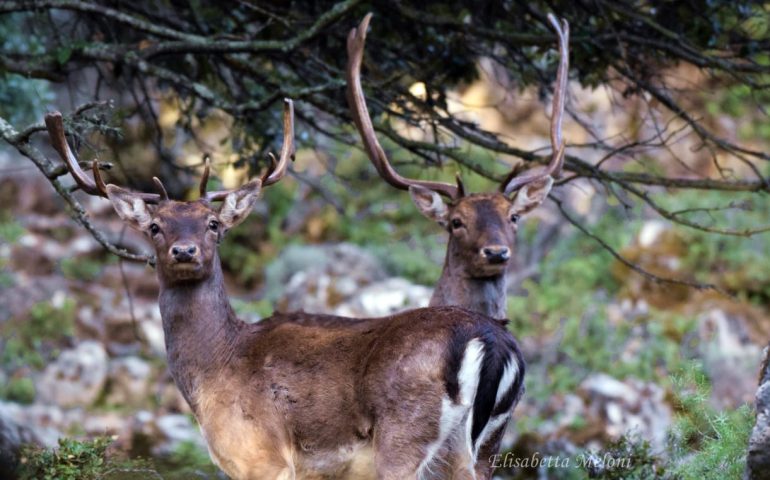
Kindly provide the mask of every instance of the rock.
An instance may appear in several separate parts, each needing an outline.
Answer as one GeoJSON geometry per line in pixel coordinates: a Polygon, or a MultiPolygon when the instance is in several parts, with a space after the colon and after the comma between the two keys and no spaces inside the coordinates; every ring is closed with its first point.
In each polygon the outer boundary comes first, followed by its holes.
{"type": "Polygon", "coordinates": [[[335,309],[335,314],[359,317],[376,317],[389,315],[400,311],[427,306],[432,294],[432,289],[421,285],[416,285],[403,278],[390,278],[365,287],[359,291],[348,300],[335,309]]]}
{"type": "Polygon", "coordinates": [[[86,434],[90,436],[117,436],[121,438],[129,433],[129,419],[127,419],[125,414],[115,413],[115,412],[100,414],[90,412],[83,420],[82,427],[86,434]]]}
{"type": "Polygon", "coordinates": [[[764,349],[764,358],[760,373],[759,387],[756,393],[755,401],[757,416],[756,422],[749,440],[747,459],[747,475],[750,480],[770,480],[770,344],[764,349]]]}
{"type": "Polygon", "coordinates": [[[279,310],[284,311],[302,310],[319,313],[329,313],[337,306],[345,301],[359,289],[385,278],[384,270],[374,257],[360,248],[351,244],[344,243],[330,246],[291,246],[286,248],[279,257],[266,268],[266,299],[278,299],[279,310]]]}
{"type": "Polygon", "coordinates": [[[282,278],[287,278],[282,285],[284,293],[278,304],[278,311],[291,311],[302,310],[312,313],[324,313],[355,317],[368,317],[388,315],[402,310],[426,306],[431,296],[431,289],[410,282],[402,278],[386,278],[384,271],[375,258],[358,247],[348,244],[341,244],[328,247],[290,247],[275,264],[270,266],[267,283],[276,283],[282,278]],[[289,266],[295,267],[294,273],[287,277],[285,273],[289,271],[289,266]]]}
{"type": "Polygon", "coordinates": [[[141,347],[139,333],[139,321],[136,317],[132,317],[130,307],[126,304],[122,304],[117,308],[106,315],[104,319],[105,324],[103,342],[106,346],[108,351],[114,356],[131,355],[139,353],[141,347]]]}
{"type": "MultiPolygon", "coordinates": [[[[586,408],[582,415],[588,425],[601,427],[595,433],[601,433],[599,440],[617,440],[623,435],[633,431],[649,441],[653,449],[663,449],[666,444],[667,432],[671,426],[672,412],[665,400],[665,391],[656,384],[632,379],[620,381],[606,374],[594,374],[585,379],[578,388],[578,395],[584,400],[586,408]]],[[[582,438],[579,443],[585,443],[589,438],[582,438]]]]}
{"type": "Polygon", "coordinates": [[[89,406],[99,397],[105,384],[107,376],[107,355],[105,349],[100,343],[93,341],[84,341],[73,349],[62,352],[55,362],[49,364],[38,380],[37,387],[38,397],[42,402],[63,407],[89,406]]]}
{"type": "Polygon", "coordinates": [[[698,345],[699,356],[703,358],[704,366],[712,382],[712,391],[711,402],[719,409],[727,408],[732,409],[753,401],[756,388],[756,366],[761,358],[761,348],[751,342],[750,336],[745,327],[746,322],[737,316],[727,314],[724,310],[715,309],[699,317],[699,331],[700,341],[698,345]]]}
{"type": "Polygon", "coordinates": [[[150,454],[154,456],[167,456],[177,451],[182,443],[192,443],[205,450],[206,444],[200,433],[198,428],[188,416],[179,414],[171,414],[155,417],[149,411],[142,411],[135,414],[133,427],[134,439],[133,452],[139,454],[150,454]]]}
{"type": "Polygon", "coordinates": [[[150,387],[150,378],[152,373],[152,369],[149,363],[137,357],[132,356],[112,360],[109,365],[109,383],[108,394],[106,399],[108,403],[116,405],[139,406],[146,402],[148,398],[150,387]]]}
{"type": "Polygon", "coordinates": [[[35,433],[27,426],[18,422],[18,418],[13,411],[6,403],[0,401],[0,478],[12,480],[16,477],[14,473],[18,464],[20,448],[23,444],[35,442],[37,439],[35,433]]]}
{"type": "Polygon", "coordinates": [[[158,316],[157,320],[145,320],[139,323],[139,337],[143,344],[146,348],[145,352],[154,356],[162,358],[165,358],[165,338],[160,318],[160,314],[158,310],[158,316]]]}

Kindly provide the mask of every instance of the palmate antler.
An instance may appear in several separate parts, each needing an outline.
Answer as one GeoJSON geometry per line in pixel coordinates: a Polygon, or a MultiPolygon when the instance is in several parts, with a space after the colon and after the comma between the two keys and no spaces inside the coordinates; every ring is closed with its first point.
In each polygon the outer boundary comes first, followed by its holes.
{"type": "MultiPolygon", "coordinates": [[[[53,112],[45,115],[45,123],[48,130],[52,145],[65,163],[80,189],[91,195],[107,197],[107,189],[99,171],[97,162],[92,162],[93,179],[89,178],[87,174],[82,170],[76,157],[70,148],[66,139],[61,112],[53,112]]],[[[288,168],[289,160],[293,158],[295,153],[294,138],[294,117],[293,102],[289,99],[284,99],[283,127],[284,133],[282,149],[278,160],[271,154],[271,166],[261,179],[262,185],[267,186],[275,183],[285,176],[288,168]]],[[[234,190],[224,190],[207,192],[206,187],[210,171],[209,163],[207,159],[199,188],[201,197],[209,201],[221,201],[234,190]]],[[[159,178],[152,177],[156,187],[160,193],[151,193],[135,192],[146,203],[156,204],[169,199],[166,190],[159,178]]]]}
{"type": "MultiPolygon", "coordinates": [[[[397,189],[408,190],[412,184],[424,187],[455,201],[464,195],[464,189],[458,174],[457,185],[441,182],[427,181],[407,178],[398,174],[391,165],[377,138],[367,106],[360,79],[360,74],[367,30],[372,14],[366,15],[358,27],[351,30],[347,40],[348,60],[346,72],[347,78],[347,98],[354,122],[360,134],[368,156],[382,178],[397,189]]],[[[552,158],[547,167],[532,170],[519,175],[513,170],[499,188],[507,196],[529,183],[537,181],[549,176],[555,177],[560,174],[563,164],[565,145],[562,135],[562,127],[569,63],[569,26],[566,20],[559,21],[550,13],[548,19],[558,34],[560,57],[551,121],[551,141],[553,153],[552,158]]]]}

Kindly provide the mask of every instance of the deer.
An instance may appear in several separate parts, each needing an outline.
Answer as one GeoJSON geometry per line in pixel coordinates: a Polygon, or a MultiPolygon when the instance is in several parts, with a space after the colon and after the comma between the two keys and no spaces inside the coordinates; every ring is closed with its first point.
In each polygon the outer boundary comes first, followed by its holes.
{"type": "Polygon", "coordinates": [[[497,192],[467,194],[459,174],[455,185],[443,182],[412,179],[401,176],[391,165],[387,155],[378,140],[368,109],[360,78],[367,29],[371,18],[369,13],[358,27],[351,30],[347,43],[348,59],[346,71],[348,103],[353,120],[362,140],[366,154],[382,179],[397,189],[408,191],[414,204],[425,217],[436,222],[448,232],[449,238],[443,269],[428,306],[458,305],[500,320],[506,318],[506,273],[514,247],[516,233],[520,219],[543,203],[563,167],[565,145],[562,133],[562,122],[569,64],[568,59],[569,25],[564,19],[561,26],[553,15],[547,16],[559,36],[560,60],[553,102],[550,131],[553,155],[547,166],[535,168],[521,174],[514,168],[501,184],[497,192]]]}
{"type": "Polygon", "coordinates": [[[82,192],[107,199],[124,223],[144,234],[154,249],[168,368],[176,385],[195,416],[213,462],[234,480],[275,479],[367,479],[394,480],[436,478],[435,470],[451,464],[451,479],[477,479],[476,458],[491,432],[489,426],[499,415],[506,415],[522,393],[524,366],[515,337],[497,320],[456,306],[422,308],[380,318],[356,319],[300,312],[279,313],[252,324],[238,319],[228,298],[217,248],[226,233],[247,218],[263,188],[283,179],[294,151],[293,103],[287,99],[284,108],[284,133],[280,156],[263,175],[231,190],[207,191],[209,166],[207,162],[199,186],[200,199],[187,201],[171,200],[159,178],[152,178],[159,193],[137,192],[103,181],[96,161],[92,163],[92,178],[82,170],[67,141],[60,112],[46,114],[45,121],[51,142],[82,192]]]}
{"type": "MultiPolygon", "coordinates": [[[[429,307],[460,306],[507,323],[507,272],[520,219],[542,204],[562,170],[565,151],[562,129],[569,65],[569,23],[565,20],[559,21],[550,13],[548,19],[558,36],[560,59],[553,102],[550,130],[552,155],[548,164],[520,174],[514,168],[501,184],[497,192],[466,194],[460,175],[456,176],[456,184],[407,178],[400,175],[391,165],[387,155],[377,139],[361,83],[361,70],[367,30],[372,16],[368,13],[357,28],[351,30],[347,40],[347,97],[352,119],[361,138],[366,154],[382,179],[396,189],[408,191],[414,204],[423,215],[437,223],[448,232],[449,238],[442,272],[429,303],[429,307]]],[[[498,452],[510,415],[500,415],[489,427],[493,432],[488,437],[488,443],[482,446],[480,460],[488,460],[487,469],[479,467],[479,475],[488,479],[492,473],[491,456],[498,452]]]]}

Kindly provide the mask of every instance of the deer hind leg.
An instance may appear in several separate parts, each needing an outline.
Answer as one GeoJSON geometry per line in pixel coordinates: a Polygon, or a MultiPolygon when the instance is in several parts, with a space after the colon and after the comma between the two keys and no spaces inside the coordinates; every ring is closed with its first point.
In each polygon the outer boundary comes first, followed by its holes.
{"type": "Polygon", "coordinates": [[[475,469],[478,480],[486,480],[491,479],[494,472],[494,455],[498,454],[501,442],[510,418],[510,413],[504,413],[491,418],[485,430],[479,440],[480,444],[476,460],[475,469]]]}

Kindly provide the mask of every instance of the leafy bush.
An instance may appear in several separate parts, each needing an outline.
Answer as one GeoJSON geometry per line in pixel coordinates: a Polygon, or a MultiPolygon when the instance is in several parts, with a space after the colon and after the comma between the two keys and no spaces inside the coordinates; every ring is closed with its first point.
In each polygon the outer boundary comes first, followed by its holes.
{"type": "Polygon", "coordinates": [[[43,348],[44,345],[57,344],[74,334],[75,314],[75,302],[67,297],[60,305],[55,305],[49,301],[37,303],[30,310],[26,318],[15,319],[0,326],[0,336],[3,340],[4,345],[0,356],[0,364],[11,369],[29,365],[34,368],[43,368],[45,361],[43,353],[47,356],[52,356],[56,353],[54,348],[43,348]]]}
{"type": "Polygon", "coordinates": [[[100,276],[103,269],[103,263],[98,261],[92,260],[85,258],[67,258],[60,261],[59,265],[62,275],[66,278],[75,280],[92,281],[96,279],[100,276]]]}
{"type": "Polygon", "coordinates": [[[75,440],[63,438],[59,440],[58,449],[42,449],[38,447],[27,448],[22,452],[20,478],[24,480],[92,480],[103,478],[105,472],[110,468],[106,460],[106,452],[112,440],[105,438],[97,438],[93,440],[80,442],[75,440]]]}
{"type": "Polygon", "coordinates": [[[0,387],[0,397],[10,401],[16,402],[24,404],[29,404],[33,402],[36,394],[34,383],[30,378],[23,377],[21,378],[13,378],[8,381],[6,385],[0,387]]]}
{"type": "Polygon", "coordinates": [[[676,406],[678,411],[672,437],[672,453],[683,460],[672,471],[684,480],[715,480],[725,478],[741,478],[745,468],[746,452],[749,437],[755,421],[755,416],[748,404],[731,411],[716,411],[710,404],[711,387],[701,365],[693,361],[675,380],[676,388],[674,392],[676,406]]]}

